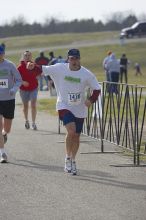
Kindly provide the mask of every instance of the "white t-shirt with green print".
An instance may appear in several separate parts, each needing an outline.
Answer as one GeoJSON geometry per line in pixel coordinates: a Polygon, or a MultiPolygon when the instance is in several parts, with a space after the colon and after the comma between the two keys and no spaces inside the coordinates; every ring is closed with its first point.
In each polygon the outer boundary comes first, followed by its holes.
{"type": "Polygon", "coordinates": [[[85,118],[87,115],[87,108],[84,103],[86,98],[85,93],[87,88],[91,88],[91,90],[100,90],[100,86],[94,74],[90,71],[87,69],[81,66],[80,70],[76,71],[73,71],[69,69],[69,64],[67,63],[59,63],[54,65],[48,66],[42,66],[42,71],[45,76],[49,75],[52,79],[54,82],[57,94],[57,97],[56,110],[67,109],[71,111],[75,116],[76,117],[81,118],[85,118]]]}

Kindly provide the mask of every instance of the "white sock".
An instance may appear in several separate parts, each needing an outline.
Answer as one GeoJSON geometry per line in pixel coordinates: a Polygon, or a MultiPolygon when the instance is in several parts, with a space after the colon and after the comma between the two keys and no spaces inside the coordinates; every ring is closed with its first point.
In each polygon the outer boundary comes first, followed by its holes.
{"type": "Polygon", "coordinates": [[[5,153],[5,149],[4,148],[0,148],[0,154],[3,155],[1,154],[5,153]]]}
{"type": "Polygon", "coordinates": [[[5,135],[6,133],[4,129],[2,131],[2,135],[5,135]]]}
{"type": "Polygon", "coordinates": [[[65,159],[71,159],[71,157],[67,155],[66,155],[65,159]]]}

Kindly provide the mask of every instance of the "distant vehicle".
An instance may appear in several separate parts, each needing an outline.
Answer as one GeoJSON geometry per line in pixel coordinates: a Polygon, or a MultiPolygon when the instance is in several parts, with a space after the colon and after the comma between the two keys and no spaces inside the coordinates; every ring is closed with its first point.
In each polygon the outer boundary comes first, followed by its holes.
{"type": "Polygon", "coordinates": [[[123,38],[128,38],[139,37],[146,36],[146,21],[144,22],[137,22],[130,27],[125,28],[121,30],[120,36],[121,40],[123,38]]]}

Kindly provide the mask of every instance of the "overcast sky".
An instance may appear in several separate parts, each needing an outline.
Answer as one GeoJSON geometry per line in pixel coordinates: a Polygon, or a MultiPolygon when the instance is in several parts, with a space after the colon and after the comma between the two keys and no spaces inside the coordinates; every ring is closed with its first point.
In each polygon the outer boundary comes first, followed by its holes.
{"type": "Polygon", "coordinates": [[[20,16],[24,16],[25,20],[29,23],[36,21],[40,23],[44,22],[46,18],[55,17],[60,20],[67,20],[69,21],[75,19],[85,19],[92,18],[96,21],[102,20],[103,22],[107,20],[112,14],[116,12],[131,13],[131,12],[138,16],[142,14],[146,14],[145,5],[145,0],[140,0],[136,1],[132,0],[72,0],[36,0],[22,0],[24,1],[18,0],[2,0],[0,8],[1,9],[0,16],[0,24],[10,23],[12,19],[16,19],[20,16]]]}

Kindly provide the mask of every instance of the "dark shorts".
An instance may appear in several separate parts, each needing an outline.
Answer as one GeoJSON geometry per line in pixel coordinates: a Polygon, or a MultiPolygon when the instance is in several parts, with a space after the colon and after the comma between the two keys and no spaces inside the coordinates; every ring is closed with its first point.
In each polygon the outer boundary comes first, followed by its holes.
{"type": "Polygon", "coordinates": [[[14,118],[15,104],[15,99],[12,100],[0,101],[0,116],[1,114],[4,118],[9,119],[13,119],[14,118]]]}
{"type": "Polygon", "coordinates": [[[72,112],[68,111],[70,110],[62,109],[64,110],[60,110],[58,111],[59,115],[59,118],[62,122],[63,120],[63,125],[67,125],[69,123],[74,122],[76,126],[76,133],[81,133],[82,131],[84,120],[84,118],[78,118],[73,115],[72,112]]]}

